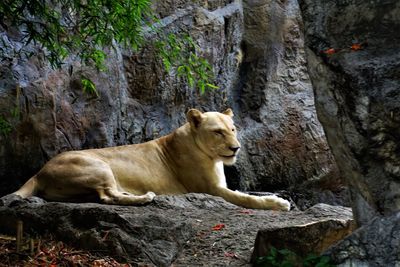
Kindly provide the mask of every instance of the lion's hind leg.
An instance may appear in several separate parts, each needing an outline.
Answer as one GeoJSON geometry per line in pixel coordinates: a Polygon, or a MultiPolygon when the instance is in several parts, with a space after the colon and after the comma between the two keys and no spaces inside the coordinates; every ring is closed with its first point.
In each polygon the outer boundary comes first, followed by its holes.
{"type": "Polygon", "coordinates": [[[106,204],[125,205],[129,205],[142,204],[153,201],[155,195],[153,192],[149,192],[143,195],[135,195],[124,191],[119,188],[117,184],[116,179],[112,170],[108,164],[101,160],[91,158],[88,161],[84,169],[84,171],[81,169],[79,178],[75,180],[79,180],[79,184],[86,184],[91,189],[96,191],[101,202],[106,204]]]}
{"type": "Polygon", "coordinates": [[[135,195],[127,192],[123,192],[119,191],[116,187],[112,188],[105,188],[97,189],[100,199],[103,203],[108,204],[123,205],[127,205],[144,204],[150,202],[154,199],[155,195],[155,193],[151,192],[149,192],[143,195],[135,195]]]}

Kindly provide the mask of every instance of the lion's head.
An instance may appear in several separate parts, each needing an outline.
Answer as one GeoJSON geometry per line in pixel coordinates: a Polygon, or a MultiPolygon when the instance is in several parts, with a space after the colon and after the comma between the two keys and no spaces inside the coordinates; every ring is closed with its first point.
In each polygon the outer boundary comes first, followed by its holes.
{"type": "Polygon", "coordinates": [[[237,154],[238,154],[240,148],[240,144],[237,138],[236,128],[232,119],[233,113],[231,109],[228,109],[222,113],[216,112],[207,112],[203,113],[195,109],[190,109],[187,114],[187,119],[190,124],[191,130],[194,136],[194,139],[198,147],[206,154],[213,159],[222,161],[226,165],[231,165],[235,163],[237,154]]]}

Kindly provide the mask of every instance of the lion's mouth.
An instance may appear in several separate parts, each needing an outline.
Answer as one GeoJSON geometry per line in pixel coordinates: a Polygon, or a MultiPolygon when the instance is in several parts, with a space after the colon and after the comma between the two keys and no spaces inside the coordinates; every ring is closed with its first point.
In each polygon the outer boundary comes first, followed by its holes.
{"type": "Polygon", "coordinates": [[[220,157],[227,158],[232,158],[236,157],[236,154],[232,154],[234,155],[228,155],[230,156],[224,155],[220,155],[220,157]]]}

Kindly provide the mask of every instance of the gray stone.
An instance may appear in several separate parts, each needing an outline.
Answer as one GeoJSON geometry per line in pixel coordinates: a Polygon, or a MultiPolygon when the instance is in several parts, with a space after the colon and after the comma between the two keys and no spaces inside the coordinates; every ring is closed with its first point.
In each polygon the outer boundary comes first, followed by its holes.
{"type": "Polygon", "coordinates": [[[50,203],[45,202],[40,203],[19,199],[11,202],[7,200],[2,202],[9,202],[9,206],[0,206],[1,231],[10,234],[14,234],[17,220],[23,220],[25,231],[31,235],[50,234],[59,239],[85,249],[104,252],[121,260],[136,263],[146,262],[159,266],[169,266],[176,258],[183,245],[194,233],[191,225],[179,213],[182,208],[175,206],[176,212],[172,218],[165,207],[156,209],[149,207],[129,207],[109,206],[91,203],[82,204],[50,203]]]}
{"type": "Polygon", "coordinates": [[[352,234],[331,248],[324,252],[324,254],[329,255],[333,262],[334,263],[341,267],[360,266],[374,267],[385,266],[400,266],[400,213],[398,212],[390,216],[377,217],[369,223],[358,229],[352,234]]]}
{"type": "MultiPolygon", "coordinates": [[[[14,195],[9,195],[0,199],[0,233],[14,234],[17,219],[23,221],[25,233],[31,236],[50,234],[55,238],[73,245],[78,248],[94,250],[134,264],[143,264],[159,266],[195,266],[248,266],[258,229],[284,229],[301,225],[322,223],[325,227],[317,228],[321,235],[338,231],[338,225],[334,223],[326,224],[325,221],[331,221],[336,217],[337,221],[343,220],[343,226],[351,224],[352,218],[348,208],[319,205],[304,212],[300,211],[281,212],[266,210],[247,210],[229,203],[218,197],[202,194],[187,194],[178,196],[157,196],[153,202],[143,206],[126,206],[104,205],[93,203],[67,203],[49,202],[36,198],[22,199],[14,195]],[[212,229],[219,224],[223,224],[222,230],[212,229]]],[[[313,240],[303,240],[311,244],[313,240]]]]}
{"type": "Polygon", "coordinates": [[[355,225],[354,221],[348,218],[352,218],[352,213],[350,208],[337,207],[324,204],[318,204],[305,211],[303,215],[310,218],[306,222],[302,224],[296,221],[294,224],[289,224],[285,226],[273,227],[266,226],[258,231],[252,256],[252,262],[255,263],[259,257],[268,255],[272,247],[279,249],[288,249],[299,255],[319,254],[351,233],[355,230],[355,225]],[[322,216],[324,219],[320,220],[322,216]]]}
{"type": "Polygon", "coordinates": [[[328,172],[335,172],[335,165],[316,115],[314,106],[312,89],[307,72],[304,49],[300,11],[296,1],[247,1],[243,1],[244,31],[242,46],[244,56],[240,71],[240,80],[233,93],[238,97],[238,102],[234,107],[240,111],[240,121],[242,142],[245,149],[240,157],[236,167],[241,177],[241,187],[259,191],[295,187],[304,181],[328,172]]]}
{"type": "Polygon", "coordinates": [[[304,23],[309,73],[314,87],[316,106],[318,115],[339,168],[349,186],[355,220],[361,228],[325,253],[332,257],[339,266],[400,266],[399,218],[400,201],[400,156],[399,151],[400,129],[400,87],[399,78],[400,56],[398,44],[400,40],[400,2],[395,0],[381,1],[364,1],[358,0],[340,1],[320,0],[322,1],[300,0],[300,4],[304,23]],[[325,53],[329,49],[335,49],[335,53],[325,53]],[[359,49],[354,49],[354,45],[360,45],[359,49]]]}
{"type": "Polygon", "coordinates": [[[360,225],[366,224],[377,214],[390,214],[400,209],[400,156],[399,152],[400,129],[400,86],[398,73],[400,58],[398,43],[400,39],[399,25],[400,4],[397,0],[387,1],[363,1],[359,0],[341,1],[321,1],[301,0],[301,4],[305,29],[309,70],[316,98],[316,106],[319,118],[325,130],[329,144],[342,173],[350,186],[355,217],[360,225]],[[323,52],[332,47],[338,51],[330,56],[323,52]],[[362,49],[356,50],[349,48],[354,44],[360,44],[362,49]]]}

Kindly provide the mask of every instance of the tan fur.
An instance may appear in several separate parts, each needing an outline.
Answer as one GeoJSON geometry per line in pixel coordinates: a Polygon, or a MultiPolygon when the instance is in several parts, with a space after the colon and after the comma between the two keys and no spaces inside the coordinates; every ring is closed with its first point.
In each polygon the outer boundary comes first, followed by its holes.
{"type": "Polygon", "coordinates": [[[237,154],[240,148],[232,118],[233,112],[229,109],[222,113],[214,112],[203,113],[192,108],[187,114],[188,122],[170,134],[155,140],[140,144],[88,150],[65,152],[51,159],[43,168],[15,193],[23,197],[39,194],[48,200],[65,201],[81,201],[88,195],[97,195],[103,203],[127,205],[151,202],[156,194],[179,194],[192,192],[205,193],[221,197],[230,202],[247,208],[289,210],[290,206],[289,202],[275,196],[269,196],[257,197],[230,190],[226,186],[223,164],[231,165],[235,163],[237,154]]]}

